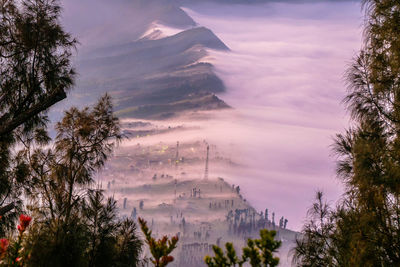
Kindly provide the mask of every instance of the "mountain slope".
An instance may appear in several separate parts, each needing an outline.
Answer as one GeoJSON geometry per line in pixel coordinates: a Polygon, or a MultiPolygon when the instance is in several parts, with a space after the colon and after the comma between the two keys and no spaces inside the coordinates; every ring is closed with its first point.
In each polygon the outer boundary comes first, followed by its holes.
{"type": "MultiPolygon", "coordinates": [[[[103,7],[111,6],[111,12],[101,11],[106,19],[97,21],[96,18],[83,28],[79,28],[76,23],[69,21],[68,26],[84,40],[76,61],[77,70],[80,75],[76,85],[77,89],[72,92],[68,105],[84,105],[92,102],[103,93],[108,92],[114,99],[116,111],[125,116],[139,116],[143,118],[163,118],[187,111],[224,108],[229,107],[214,94],[224,92],[225,88],[223,83],[216,75],[211,64],[204,62],[204,58],[208,56],[207,49],[229,51],[228,47],[209,29],[199,26],[176,4],[172,1],[146,0],[117,0],[114,6],[104,0],[100,0],[99,5],[103,7]],[[106,20],[112,20],[116,25],[107,24],[106,20]]],[[[87,20],[78,18],[78,23],[87,20]]]]}

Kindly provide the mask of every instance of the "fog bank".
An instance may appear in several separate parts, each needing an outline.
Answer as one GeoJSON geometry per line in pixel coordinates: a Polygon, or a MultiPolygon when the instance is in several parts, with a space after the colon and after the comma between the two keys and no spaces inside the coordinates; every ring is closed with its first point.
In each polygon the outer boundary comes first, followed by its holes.
{"type": "Polygon", "coordinates": [[[207,123],[206,128],[210,130],[208,138],[221,143],[237,145],[238,149],[233,157],[237,161],[247,165],[245,172],[225,178],[241,185],[248,200],[258,209],[269,208],[288,217],[290,228],[299,229],[316,190],[323,190],[330,200],[337,200],[342,192],[340,183],[335,177],[335,166],[330,147],[335,134],[344,130],[349,122],[341,102],[345,94],[345,85],[342,77],[346,67],[361,45],[361,11],[359,3],[350,2],[293,4],[278,3],[248,6],[226,5],[222,6],[207,4],[193,6],[184,10],[197,22],[211,29],[233,50],[229,53],[211,52],[212,60],[218,74],[226,84],[228,93],[220,97],[236,109],[235,116],[207,123]]]}

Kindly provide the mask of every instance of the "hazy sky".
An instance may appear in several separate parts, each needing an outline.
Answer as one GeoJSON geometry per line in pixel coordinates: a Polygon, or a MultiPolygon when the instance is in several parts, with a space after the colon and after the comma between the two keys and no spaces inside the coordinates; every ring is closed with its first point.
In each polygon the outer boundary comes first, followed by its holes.
{"type": "Polygon", "coordinates": [[[186,10],[199,24],[210,28],[232,49],[231,53],[211,52],[213,62],[219,75],[228,86],[228,93],[220,96],[236,109],[236,117],[212,124],[214,136],[223,142],[239,144],[240,149],[235,158],[249,165],[246,174],[232,175],[232,179],[241,185],[247,198],[260,210],[266,207],[288,217],[291,228],[299,229],[316,190],[320,189],[324,191],[330,200],[337,200],[342,192],[340,184],[335,177],[334,170],[335,166],[330,147],[335,134],[344,130],[349,122],[341,102],[345,93],[343,74],[347,65],[361,46],[362,16],[360,5],[355,2],[340,2],[342,3],[298,4],[286,4],[280,3],[252,6],[224,6],[202,5],[186,10]]]}

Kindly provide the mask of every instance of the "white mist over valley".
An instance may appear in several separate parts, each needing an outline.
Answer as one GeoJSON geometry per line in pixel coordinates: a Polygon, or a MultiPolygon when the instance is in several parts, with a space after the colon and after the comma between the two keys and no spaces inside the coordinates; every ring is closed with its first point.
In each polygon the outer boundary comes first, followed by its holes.
{"type": "Polygon", "coordinates": [[[223,118],[219,128],[217,121],[212,126],[216,133],[222,133],[219,139],[231,142],[240,147],[240,152],[232,156],[247,166],[246,174],[234,175],[233,181],[238,182],[245,177],[249,181],[242,184],[249,200],[260,210],[267,205],[286,214],[293,228],[299,230],[306,212],[317,190],[323,190],[331,201],[337,200],[342,192],[334,173],[335,159],[331,154],[331,146],[335,134],[342,132],[348,123],[348,118],[341,103],[346,91],[343,79],[344,71],[348,63],[361,46],[361,18],[360,4],[355,2],[298,4],[278,3],[252,5],[219,5],[211,4],[195,5],[184,10],[198,23],[212,29],[232,51],[227,53],[215,51],[210,51],[217,74],[222,78],[228,90],[220,97],[235,109],[232,119],[223,118]]]}

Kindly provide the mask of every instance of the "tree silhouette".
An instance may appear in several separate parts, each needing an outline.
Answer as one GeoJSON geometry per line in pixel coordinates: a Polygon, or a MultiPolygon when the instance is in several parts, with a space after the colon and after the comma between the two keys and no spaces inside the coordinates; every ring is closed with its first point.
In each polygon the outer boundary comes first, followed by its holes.
{"type": "Polygon", "coordinates": [[[141,241],[137,238],[136,227],[132,219],[121,220],[117,218],[116,201],[112,198],[105,198],[101,189],[92,189],[95,173],[102,169],[106,160],[121,137],[118,119],[112,114],[112,106],[110,97],[105,94],[93,108],[72,108],[66,112],[61,122],[56,125],[57,135],[53,145],[44,148],[40,145],[30,147],[23,151],[29,171],[24,185],[27,199],[33,204],[28,207],[32,212],[36,223],[32,226],[25,249],[30,252],[29,266],[135,266],[139,261],[139,256],[141,249],[141,241]]]}
{"type": "Polygon", "coordinates": [[[75,75],[70,59],[76,44],[76,40],[63,30],[59,22],[60,12],[58,1],[52,0],[1,0],[0,5],[0,144],[0,214],[5,220],[0,223],[0,234],[4,233],[5,227],[4,223],[13,221],[18,212],[20,204],[21,189],[20,185],[25,183],[24,179],[27,173],[26,166],[22,163],[19,157],[10,152],[17,143],[29,145],[28,139],[41,143],[47,141],[46,126],[47,122],[46,111],[53,105],[66,97],[66,92],[72,87],[75,75]]]}

